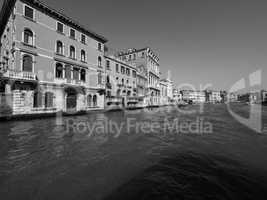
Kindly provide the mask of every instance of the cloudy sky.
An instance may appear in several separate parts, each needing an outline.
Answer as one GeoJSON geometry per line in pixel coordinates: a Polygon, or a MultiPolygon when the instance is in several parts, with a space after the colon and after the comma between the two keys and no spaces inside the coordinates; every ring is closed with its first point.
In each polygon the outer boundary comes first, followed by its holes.
{"type": "Polygon", "coordinates": [[[197,88],[202,84],[212,83],[214,89],[228,89],[237,81],[242,78],[247,78],[249,74],[259,69],[263,69],[263,74],[264,80],[263,87],[267,89],[267,82],[266,78],[267,72],[267,1],[243,0],[167,0],[163,1],[147,0],[99,0],[95,1],[89,0],[41,0],[56,9],[59,9],[82,24],[103,35],[109,39],[108,46],[114,49],[141,48],[145,46],[151,47],[154,51],[160,55],[161,69],[164,77],[170,69],[174,81],[177,86],[183,83],[191,83],[197,88]]]}

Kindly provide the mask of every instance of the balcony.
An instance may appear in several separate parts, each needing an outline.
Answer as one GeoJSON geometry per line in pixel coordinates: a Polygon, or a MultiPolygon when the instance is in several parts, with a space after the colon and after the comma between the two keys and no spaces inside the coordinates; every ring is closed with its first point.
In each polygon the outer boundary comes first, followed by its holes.
{"type": "Polygon", "coordinates": [[[122,97],[107,97],[106,100],[107,103],[122,103],[122,97]]]}
{"type": "Polygon", "coordinates": [[[159,90],[160,90],[160,88],[159,84],[149,84],[148,87],[152,89],[159,90]]]}
{"type": "Polygon", "coordinates": [[[86,82],[78,80],[71,79],[61,78],[55,78],[54,82],[57,84],[64,84],[76,86],[80,86],[85,87],[87,86],[86,82]]]}
{"type": "Polygon", "coordinates": [[[29,72],[19,71],[7,70],[3,75],[4,78],[14,79],[23,80],[33,81],[37,81],[37,77],[35,73],[29,72]]]}
{"type": "Polygon", "coordinates": [[[138,103],[139,102],[139,98],[137,97],[127,97],[127,102],[130,103],[138,103]]]}

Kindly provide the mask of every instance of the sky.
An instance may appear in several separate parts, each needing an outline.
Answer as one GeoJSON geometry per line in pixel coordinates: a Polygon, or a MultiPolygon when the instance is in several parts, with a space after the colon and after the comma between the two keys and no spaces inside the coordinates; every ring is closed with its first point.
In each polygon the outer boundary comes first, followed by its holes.
{"type": "Polygon", "coordinates": [[[160,69],[162,73],[162,77],[166,77],[169,70],[176,87],[182,84],[191,84],[197,89],[204,85],[211,84],[211,89],[229,90],[233,84],[244,77],[248,82],[248,75],[258,70],[262,70],[263,82],[261,87],[267,89],[267,82],[266,78],[267,72],[267,1],[247,0],[167,0],[163,1],[149,0],[74,0],[41,0],[54,8],[61,11],[90,29],[106,37],[110,41],[106,44],[112,49],[122,50],[120,49],[151,47],[160,58],[160,69]]]}

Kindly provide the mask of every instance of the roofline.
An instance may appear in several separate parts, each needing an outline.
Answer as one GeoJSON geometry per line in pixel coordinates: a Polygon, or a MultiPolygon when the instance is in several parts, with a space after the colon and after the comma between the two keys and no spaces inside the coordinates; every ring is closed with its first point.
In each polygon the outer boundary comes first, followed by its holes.
{"type": "Polygon", "coordinates": [[[152,49],[153,48],[147,47],[143,47],[145,48],[137,49],[133,52],[127,52],[127,50],[123,51],[121,51],[122,55],[119,56],[121,56],[128,55],[134,53],[139,53],[140,52],[149,50],[153,52],[153,53],[157,58],[159,61],[159,56],[155,53],[154,52],[152,49]]]}
{"type": "Polygon", "coordinates": [[[104,57],[107,59],[109,59],[119,63],[123,65],[125,65],[133,69],[137,70],[138,69],[134,66],[127,63],[125,63],[121,61],[106,55],[104,57]]]}
{"type": "MultiPolygon", "coordinates": [[[[80,24],[79,23],[61,12],[50,7],[44,3],[38,0],[19,0],[24,3],[30,4],[30,5],[40,9],[48,14],[54,18],[56,18],[60,21],[62,21],[76,29],[93,38],[99,41],[105,43],[109,41],[104,37],[86,28],[80,24]]],[[[2,36],[5,27],[9,17],[14,7],[17,0],[4,0],[4,2],[1,10],[0,19],[0,26],[1,24],[0,32],[0,36],[2,36]]]]}

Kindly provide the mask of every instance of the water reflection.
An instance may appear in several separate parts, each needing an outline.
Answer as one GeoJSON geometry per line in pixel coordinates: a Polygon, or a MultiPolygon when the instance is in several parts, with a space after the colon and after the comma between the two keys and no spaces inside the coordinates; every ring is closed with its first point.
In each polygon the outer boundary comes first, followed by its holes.
{"type": "MultiPolygon", "coordinates": [[[[145,174],[151,180],[153,174],[162,173],[162,176],[155,176],[157,180],[171,181],[167,170],[175,169],[174,176],[178,175],[174,183],[168,186],[176,188],[180,184],[179,180],[186,176],[186,180],[190,182],[188,173],[195,177],[201,177],[206,180],[209,173],[214,174],[219,173],[218,169],[225,170],[226,175],[231,168],[235,171],[242,167],[246,170],[254,171],[263,176],[267,169],[267,137],[256,133],[234,120],[228,112],[225,105],[207,105],[202,113],[184,114],[170,107],[149,110],[149,113],[145,110],[120,112],[96,113],[83,116],[63,117],[63,126],[56,126],[56,120],[52,118],[26,121],[1,123],[0,146],[0,194],[3,199],[60,199],[101,199],[110,194],[121,186],[146,169],[145,174]],[[213,132],[209,134],[178,134],[173,131],[164,132],[164,123],[166,116],[169,121],[179,118],[179,122],[194,122],[198,116],[213,124],[213,132]],[[127,122],[128,118],[134,118],[137,123],[152,122],[157,122],[160,126],[152,132],[146,133],[132,129],[128,131],[126,126],[122,127],[121,134],[117,136],[105,127],[105,122],[110,121],[118,124],[127,122]],[[91,130],[81,133],[74,130],[66,131],[66,123],[70,120],[80,123],[88,123],[91,127],[95,122],[99,122],[99,131],[89,134],[91,130]],[[151,167],[160,165],[164,161],[164,171],[150,169],[151,167]],[[205,173],[205,166],[214,162],[216,167],[211,168],[205,173]],[[175,164],[167,165],[164,160],[170,158],[175,164]],[[199,173],[198,168],[204,173],[199,173]]],[[[248,109],[246,104],[242,107],[234,107],[235,111],[241,113],[248,109]]],[[[262,119],[266,122],[267,116],[267,110],[265,106],[262,119]]],[[[193,106],[182,109],[198,111],[198,107],[193,106]]],[[[242,184],[246,182],[250,184],[252,180],[244,180],[242,184]]],[[[134,190],[135,182],[129,186],[134,190]]],[[[145,182],[153,186],[153,182],[145,182]]],[[[253,178],[253,184],[258,184],[253,178]]],[[[137,179],[143,183],[144,180],[137,179]]]]}

